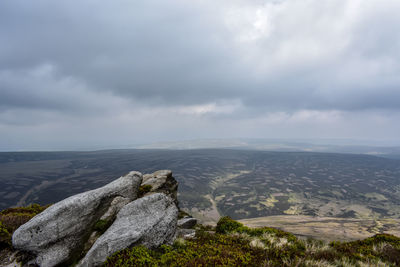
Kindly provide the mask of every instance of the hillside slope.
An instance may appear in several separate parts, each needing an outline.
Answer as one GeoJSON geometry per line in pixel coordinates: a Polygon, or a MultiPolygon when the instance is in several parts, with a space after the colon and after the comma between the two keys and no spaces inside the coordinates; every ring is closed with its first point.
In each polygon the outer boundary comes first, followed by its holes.
{"type": "MultiPolygon", "coordinates": [[[[380,234],[366,239],[349,242],[333,242],[327,243],[317,239],[302,240],[290,233],[269,227],[255,228],[246,227],[228,217],[224,217],[219,220],[216,228],[208,226],[197,225],[195,238],[177,238],[173,245],[163,245],[157,249],[150,250],[142,246],[137,246],[117,252],[106,260],[103,266],[153,266],[282,266],[313,266],[317,267],[350,266],[400,266],[400,238],[389,234],[380,234]]],[[[23,257],[15,255],[9,241],[3,234],[6,230],[9,238],[15,228],[34,215],[46,208],[35,205],[24,208],[8,209],[0,212],[1,237],[0,262],[2,266],[9,264],[9,256],[13,255],[23,261],[23,257]]]]}
{"type": "Polygon", "coordinates": [[[87,152],[64,152],[0,153],[0,209],[15,205],[26,205],[33,202],[43,204],[53,203],[74,194],[98,187],[127,172],[133,167],[145,173],[149,173],[159,169],[173,169],[179,184],[179,192],[180,206],[205,222],[216,222],[220,216],[228,215],[235,219],[242,219],[278,215],[300,215],[363,219],[400,218],[400,161],[364,155],[318,153],[248,151],[220,149],[201,150],[118,150],[87,152]]]}

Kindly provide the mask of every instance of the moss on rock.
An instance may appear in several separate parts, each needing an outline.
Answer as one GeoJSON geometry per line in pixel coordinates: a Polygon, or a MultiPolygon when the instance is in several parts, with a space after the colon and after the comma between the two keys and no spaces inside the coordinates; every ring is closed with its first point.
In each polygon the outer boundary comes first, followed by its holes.
{"type": "Polygon", "coordinates": [[[151,185],[142,185],[139,187],[138,196],[141,197],[142,197],[147,193],[151,191],[152,187],[151,185]]]}

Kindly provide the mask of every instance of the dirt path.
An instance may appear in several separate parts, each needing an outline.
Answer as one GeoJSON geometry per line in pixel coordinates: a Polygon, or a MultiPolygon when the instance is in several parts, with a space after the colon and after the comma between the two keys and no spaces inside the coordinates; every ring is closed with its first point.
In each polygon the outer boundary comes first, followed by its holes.
{"type": "Polygon", "coordinates": [[[16,206],[18,207],[27,205],[26,201],[30,195],[46,188],[53,185],[71,178],[73,178],[77,176],[75,173],[74,175],[72,175],[49,181],[50,180],[45,180],[38,185],[33,187],[24,194],[17,203],[16,206]]]}
{"type": "Polygon", "coordinates": [[[200,221],[205,224],[210,224],[215,225],[221,216],[222,216],[218,209],[217,204],[218,206],[218,201],[214,198],[214,194],[215,190],[222,186],[224,186],[227,181],[234,179],[241,175],[250,173],[251,171],[247,170],[243,170],[236,173],[230,173],[222,176],[218,176],[210,182],[210,186],[212,189],[211,193],[204,196],[206,198],[211,202],[211,207],[203,210],[192,209],[192,215],[200,221]]]}
{"type": "Polygon", "coordinates": [[[68,181],[66,180],[77,178],[82,176],[83,174],[97,172],[98,170],[99,169],[94,169],[82,171],[83,170],[76,169],[78,170],[74,170],[74,173],[70,175],[64,176],[60,178],[52,180],[46,180],[42,181],[39,185],[33,187],[24,194],[19,200],[15,206],[23,206],[28,204],[30,204],[26,202],[29,197],[30,196],[35,193],[45,189],[49,187],[58,183],[68,181]]]}

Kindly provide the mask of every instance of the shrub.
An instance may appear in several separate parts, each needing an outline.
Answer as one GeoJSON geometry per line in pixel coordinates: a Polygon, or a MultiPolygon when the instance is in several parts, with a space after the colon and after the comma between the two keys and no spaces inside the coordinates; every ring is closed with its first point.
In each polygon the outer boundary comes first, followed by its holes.
{"type": "Polygon", "coordinates": [[[250,247],[248,242],[239,237],[217,234],[203,233],[195,239],[187,240],[184,242],[177,242],[172,246],[163,245],[159,249],[154,251],[141,247],[136,247],[118,252],[106,260],[105,266],[260,266],[262,257],[264,251],[250,247]]]}
{"type": "Polygon", "coordinates": [[[107,260],[104,264],[104,266],[122,267],[139,266],[137,267],[146,266],[157,266],[156,260],[151,256],[152,251],[143,246],[137,246],[130,249],[126,249],[116,253],[107,260]]]}
{"type": "Polygon", "coordinates": [[[228,216],[227,216],[220,218],[220,219],[217,224],[216,228],[216,232],[222,234],[224,234],[232,232],[239,230],[238,229],[243,227],[243,224],[240,223],[232,219],[228,216]]]}
{"type": "Polygon", "coordinates": [[[11,245],[11,235],[7,229],[0,220],[0,249],[2,249],[11,245]]]}

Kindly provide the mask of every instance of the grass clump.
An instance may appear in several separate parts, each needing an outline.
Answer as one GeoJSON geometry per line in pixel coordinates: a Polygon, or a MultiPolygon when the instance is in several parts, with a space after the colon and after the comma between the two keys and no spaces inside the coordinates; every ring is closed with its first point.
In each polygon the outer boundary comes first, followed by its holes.
{"type": "Polygon", "coordinates": [[[243,224],[236,221],[230,218],[229,216],[224,216],[226,217],[222,217],[218,222],[216,228],[216,232],[221,234],[225,234],[233,232],[237,232],[243,229],[243,224]]]}
{"type": "Polygon", "coordinates": [[[110,220],[105,220],[99,219],[95,224],[93,228],[93,230],[98,232],[100,235],[104,233],[109,227],[112,223],[112,221],[110,220]]]}
{"type": "Polygon", "coordinates": [[[339,242],[331,242],[330,246],[336,250],[339,253],[349,258],[350,259],[362,261],[371,260],[375,261],[380,260],[393,263],[400,267],[400,238],[392,235],[386,234],[378,234],[374,236],[366,239],[343,243],[339,242]]]}

